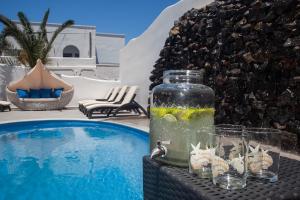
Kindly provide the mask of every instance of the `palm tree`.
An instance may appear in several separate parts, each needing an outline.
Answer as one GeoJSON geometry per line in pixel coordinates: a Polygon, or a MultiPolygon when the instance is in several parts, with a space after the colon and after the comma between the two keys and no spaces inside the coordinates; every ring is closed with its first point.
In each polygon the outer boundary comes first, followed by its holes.
{"type": "Polygon", "coordinates": [[[5,34],[1,32],[0,35],[0,54],[1,56],[1,52],[4,50],[6,50],[10,48],[11,46],[11,45],[7,40],[4,35],[5,34]]]}
{"type": "Polygon", "coordinates": [[[50,40],[48,40],[46,27],[50,10],[48,9],[44,15],[43,19],[40,25],[39,30],[35,32],[32,27],[28,19],[23,12],[18,12],[18,17],[22,28],[18,27],[15,22],[0,14],[0,22],[4,24],[3,32],[5,37],[10,36],[14,38],[21,48],[20,52],[19,57],[20,62],[27,66],[34,67],[36,63],[37,59],[41,59],[44,64],[46,64],[48,60],[47,61],[48,54],[52,47],[54,41],[60,32],[74,24],[74,20],[67,20],[54,31],[50,40]]]}

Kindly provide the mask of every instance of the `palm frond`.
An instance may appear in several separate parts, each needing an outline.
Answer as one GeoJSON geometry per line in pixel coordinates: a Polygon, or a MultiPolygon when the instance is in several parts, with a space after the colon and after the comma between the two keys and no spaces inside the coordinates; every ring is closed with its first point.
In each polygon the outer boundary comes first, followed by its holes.
{"type": "Polygon", "coordinates": [[[5,37],[10,36],[14,38],[19,45],[20,45],[21,49],[23,49],[27,52],[31,52],[32,50],[32,46],[30,41],[23,32],[16,24],[16,23],[6,17],[2,15],[0,15],[0,22],[2,22],[5,26],[4,30],[3,28],[3,33],[5,37]]]}
{"type": "Polygon", "coordinates": [[[14,22],[2,15],[0,15],[0,22],[2,22],[5,26],[2,33],[3,33],[4,37],[10,36],[14,37],[21,47],[23,47],[26,42],[27,38],[24,35],[22,31],[14,22]]]}
{"type": "Polygon", "coordinates": [[[6,17],[5,16],[0,14],[0,22],[2,23],[7,27],[13,29],[18,29],[17,25],[11,20],[6,17]]]}
{"type": "Polygon", "coordinates": [[[52,44],[58,35],[60,33],[65,29],[73,25],[74,25],[74,21],[72,20],[68,20],[65,22],[56,29],[53,34],[49,42],[50,45],[52,45],[52,44]]]}
{"type": "Polygon", "coordinates": [[[59,33],[60,33],[65,29],[73,25],[74,25],[74,21],[72,20],[68,20],[65,22],[56,29],[53,34],[49,41],[49,42],[44,50],[43,54],[41,60],[42,58],[42,62],[44,58],[45,59],[50,50],[51,50],[53,43],[57,37],[59,33]]]}
{"type": "Polygon", "coordinates": [[[40,25],[39,39],[43,39],[47,44],[48,42],[48,40],[46,27],[50,11],[50,9],[48,9],[45,13],[42,21],[40,25]]]}
{"type": "Polygon", "coordinates": [[[0,14],[0,22],[5,25],[3,32],[3,37],[9,36],[13,37],[19,45],[21,47],[21,51],[19,55],[19,60],[25,65],[29,65],[30,67],[34,67],[36,63],[37,59],[41,59],[44,64],[46,64],[48,60],[47,57],[52,47],[54,41],[58,35],[60,33],[66,28],[71,26],[74,24],[74,20],[69,20],[64,23],[55,30],[50,40],[48,41],[46,28],[50,10],[48,9],[44,15],[43,20],[40,25],[40,29],[37,35],[35,34],[30,22],[27,18],[24,13],[20,12],[18,14],[19,19],[23,29],[20,29],[15,22],[0,14]]]}
{"type": "Polygon", "coordinates": [[[23,30],[26,34],[26,36],[33,40],[35,39],[34,31],[28,19],[24,13],[22,12],[18,12],[18,16],[21,24],[23,26],[23,30]]]}
{"type": "Polygon", "coordinates": [[[6,38],[3,32],[1,32],[0,35],[0,52],[4,50],[10,49],[12,46],[12,45],[6,38]]]}

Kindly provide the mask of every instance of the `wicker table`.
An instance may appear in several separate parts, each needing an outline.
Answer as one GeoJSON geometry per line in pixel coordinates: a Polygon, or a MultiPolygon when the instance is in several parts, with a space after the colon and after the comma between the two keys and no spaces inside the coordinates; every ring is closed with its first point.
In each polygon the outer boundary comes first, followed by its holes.
{"type": "Polygon", "coordinates": [[[187,169],[180,168],[164,165],[154,160],[151,160],[147,155],[143,159],[143,178],[144,200],[156,200],[161,199],[166,200],[170,199],[171,200],[214,200],[220,199],[225,200],[239,199],[240,200],[249,199],[261,200],[259,199],[274,200],[281,199],[296,200],[300,200],[300,161],[293,160],[283,157],[281,159],[280,164],[279,181],[275,183],[262,183],[256,180],[247,180],[247,186],[245,189],[241,190],[230,191],[219,188],[213,184],[211,180],[204,179],[200,179],[188,173],[187,169]]]}

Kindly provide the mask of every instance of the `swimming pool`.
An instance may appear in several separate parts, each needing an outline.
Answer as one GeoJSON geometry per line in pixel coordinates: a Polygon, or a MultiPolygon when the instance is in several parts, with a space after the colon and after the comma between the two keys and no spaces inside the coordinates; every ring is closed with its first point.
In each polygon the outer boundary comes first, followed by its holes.
{"type": "Polygon", "coordinates": [[[35,121],[0,124],[0,199],[88,199],[108,199],[129,200],[142,199],[142,157],[148,153],[148,136],[146,132],[125,126],[106,122],[74,121],[68,120],[54,120],[50,121],[35,121]]]}

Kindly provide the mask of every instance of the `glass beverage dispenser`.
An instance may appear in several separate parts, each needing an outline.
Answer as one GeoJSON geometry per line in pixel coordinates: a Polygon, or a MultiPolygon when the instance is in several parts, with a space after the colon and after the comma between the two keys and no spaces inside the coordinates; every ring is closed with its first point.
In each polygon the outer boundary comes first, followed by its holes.
{"type": "Polygon", "coordinates": [[[202,131],[203,128],[211,127],[214,123],[214,91],[208,86],[202,85],[203,71],[189,70],[170,70],[164,72],[163,83],[154,88],[151,96],[150,119],[150,142],[151,158],[155,158],[165,163],[177,166],[188,167],[189,153],[190,144],[194,141],[200,141],[202,148],[209,144],[209,136],[202,131]]]}

